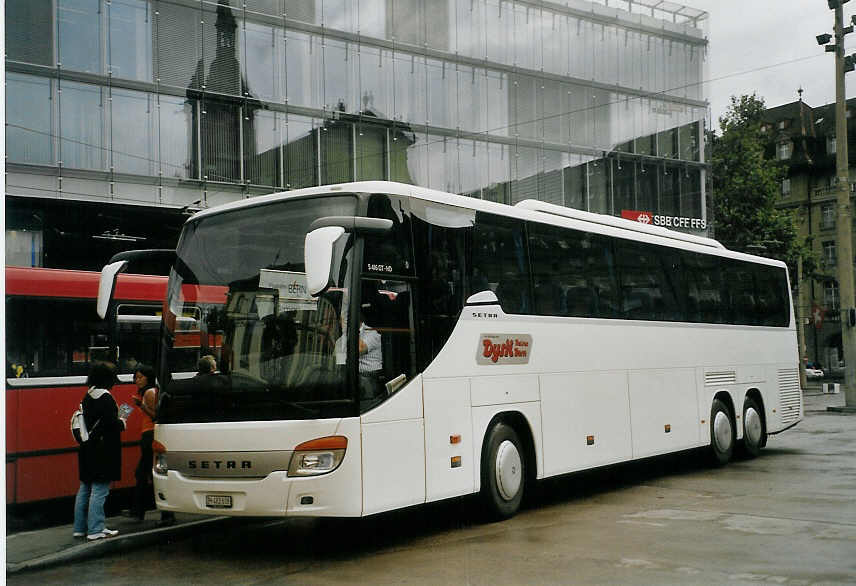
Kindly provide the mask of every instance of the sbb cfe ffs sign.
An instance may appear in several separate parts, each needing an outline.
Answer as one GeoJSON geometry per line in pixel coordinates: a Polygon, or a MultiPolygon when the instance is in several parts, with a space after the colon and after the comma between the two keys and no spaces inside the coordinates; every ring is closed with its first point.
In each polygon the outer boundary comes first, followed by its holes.
{"type": "Polygon", "coordinates": [[[622,218],[638,222],[644,224],[669,228],[680,228],[699,229],[703,230],[707,228],[707,223],[705,219],[674,216],[669,216],[654,214],[648,211],[626,210],[621,210],[621,216],[622,218]]]}
{"type": "Polygon", "coordinates": [[[478,364],[484,365],[505,364],[527,364],[532,350],[532,336],[527,334],[480,334],[476,359],[478,364]]]}

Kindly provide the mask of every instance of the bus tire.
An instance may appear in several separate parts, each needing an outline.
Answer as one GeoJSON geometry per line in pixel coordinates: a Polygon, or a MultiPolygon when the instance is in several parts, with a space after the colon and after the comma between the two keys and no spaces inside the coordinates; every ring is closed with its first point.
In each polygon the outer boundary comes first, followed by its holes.
{"type": "Polygon", "coordinates": [[[757,402],[751,397],[747,397],[744,403],[743,414],[743,451],[747,457],[752,458],[759,456],[761,448],[766,444],[766,430],[763,413],[757,402]]]}
{"type": "Polygon", "coordinates": [[[726,404],[719,399],[714,399],[711,407],[710,426],[710,449],[712,460],[715,465],[723,465],[729,462],[733,454],[736,437],[734,421],[730,411],[726,404]]]}
{"type": "Polygon", "coordinates": [[[526,469],[525,454],[518,433],[510,426],[501,422],[492,426],[486,435],[482,452],[481,475],[481,496],[488,519],[499,520],[511,517],[519,510],[525,490],[526,480],[526,469]]]}

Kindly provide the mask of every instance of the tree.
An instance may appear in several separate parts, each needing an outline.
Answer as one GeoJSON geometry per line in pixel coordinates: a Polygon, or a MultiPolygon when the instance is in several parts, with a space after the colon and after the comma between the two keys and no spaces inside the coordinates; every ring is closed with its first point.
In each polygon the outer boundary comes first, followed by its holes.
{"type": "Polygon", "coordinates": [[[810,248],[805,240],[799,237],[792,211],[776,209],[775,204],[780,195],[781,182],[786,175],[786,168],[776,160],[766,157],[770,140],[761,131],[761,116],[765,109],[763,99],[754,94],[731,98],[731,105],[719,121],[720,134],[713,136],[711,141],[712,179],[712,198],[715,237],[728,248],[751,253],[760,253],[787,262],[795,279],[797,261],[801,256],[809,267],[813,265],[810,248]]]}

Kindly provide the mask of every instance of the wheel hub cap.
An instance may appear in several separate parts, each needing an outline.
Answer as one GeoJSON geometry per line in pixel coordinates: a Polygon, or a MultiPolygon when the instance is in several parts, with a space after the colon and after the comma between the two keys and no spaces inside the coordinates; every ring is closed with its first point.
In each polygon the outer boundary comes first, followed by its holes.
{"type": "Polygon", "coordinates": [[[761,418],[758,412],[754,408],[750,407],[746,411],[744,415],[744,434],[747,441],[754,445],[759,445],[762,432],[762,427],[761,418]]]}
{"type": "Polygon", "coordinates": [[[513,499],[519,491],[522,479],[522,463],[519,452],[514,444],[510,440],[505,440],[500,445],[497,451],[496,460],[496,467],[495,471],[497,487],[500,495],[504,500],[509,501],[513,499]]]}
{"type": "Polygon", "coordinates": [[[715,414],[713,429],[714,427],[714,439],[720,451],[725,452],[730,448],[733,437],[731,423],[729,417],[721,411],[720,411],[715,414]]]}

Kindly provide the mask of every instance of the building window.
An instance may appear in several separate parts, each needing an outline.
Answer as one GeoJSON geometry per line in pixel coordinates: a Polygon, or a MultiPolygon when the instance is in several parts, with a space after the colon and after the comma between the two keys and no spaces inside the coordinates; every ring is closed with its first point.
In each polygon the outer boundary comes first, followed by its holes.
{"type": "Polygon", "coordinates": [[[834,281],[829,281],[824,284],[824,304],[827,311],[837,311],[839,308],[839,290],[838,283],[834,281]]]}
{"type": "Polygon", "coordinates": [[[792,152],[792,142],[783,142],[778,145],[778,160],[785,160],[790,159],[792,152]]]}
{"type": "Polygon", "coordinates": [[[782,180],[781,189],[782,195],[786,196],[790,194],[791,192],[791,182],[789,178],[786,178],[782,180]]]}
{"type": "Polygon", "coordinates": [[[832,155],[836,153],[836,140],[835,136],[828,136],[826,142],[826,150],[827,154],[832,155]]]}
{"type": "Polygon", "coordinates": [[[835,228],[836,220],[836,213],[835,204],[831,203],[826,203],[821,205],[821,223],[820,225],[821,229],[831,229],[835,228]]]}
{"type": "Polygon", "coordinates": [[[778,122],[778,127],[780,130],[784,130],[790,126],[789,122],[791,122],[788,120],[782,120],[778,122]]]}
{"type": "Polygon", "coordinates": [[[822,262],[824,266],[828,268],[835,267],[837,263],[837,254],[835,241],[826,241],[822,243],[822,262]]]}

